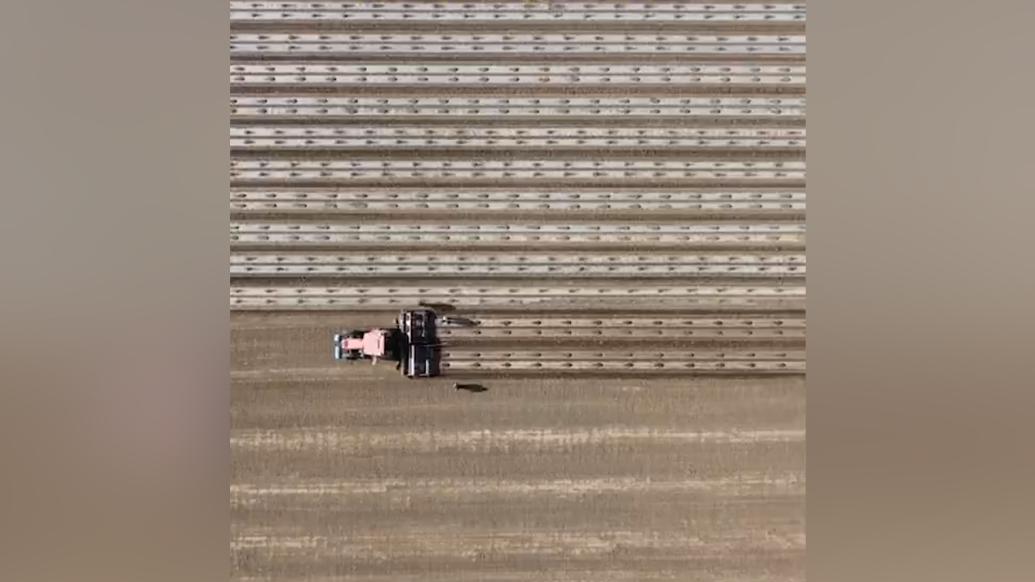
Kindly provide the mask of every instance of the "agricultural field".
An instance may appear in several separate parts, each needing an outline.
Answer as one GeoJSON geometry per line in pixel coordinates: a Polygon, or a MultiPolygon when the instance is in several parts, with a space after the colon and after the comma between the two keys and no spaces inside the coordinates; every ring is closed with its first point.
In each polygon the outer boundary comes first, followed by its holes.
{"type": "Polygon", "coordinates": [[[332,581],[797,581],[805,579],[805,8],[803,4],[661,3],[241,2],[231,0],[230,237],[232,397],[232,575],[237,580],[332,581]],[[337,362],[332,356],[333,333],[391,325],[399,311],[421,303],[466,324],[441,324],[441,377],[408,380],[388,361],[337,362]]]}

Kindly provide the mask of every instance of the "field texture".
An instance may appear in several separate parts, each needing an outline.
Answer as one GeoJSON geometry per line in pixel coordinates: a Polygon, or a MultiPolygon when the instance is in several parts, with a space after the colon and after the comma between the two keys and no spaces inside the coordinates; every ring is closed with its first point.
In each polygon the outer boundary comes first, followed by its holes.
{"type": "Polygon", "coordinates": [[[231,2],[230,263],[232,326],[232,574],[237,580],[382,581],[795,581],[805,579],[805,10],[802,4],[663,3],[231,2]],[[421,302],[468,324],[443,325],[443,377],[406,381],[390,363],[334,362],[329,338],[340,330],[391,325],[398,310],[421,302]]]}

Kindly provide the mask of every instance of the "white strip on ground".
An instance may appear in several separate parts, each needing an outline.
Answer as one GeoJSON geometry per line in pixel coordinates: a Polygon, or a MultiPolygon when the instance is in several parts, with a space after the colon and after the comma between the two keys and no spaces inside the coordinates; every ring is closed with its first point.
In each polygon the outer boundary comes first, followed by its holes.
{"type": "Polygon", "coordinates": [[[526,85],[674,85],[697,84],[728,85],[771,85],[792,86],[805,84],[805,65],[668,64],[608,65],[582,64],[446,64],[436,63],[393,65],[373,63],[357,64],[287,63],[236,63],[230,67],[230,83],[241,85],[296,85],[300,86],[401,85],[415,86],[430,85],[454,86],[459,85],[493,86],[526,85]]]}
{"type": "Polygon", "coordinates": [[[412,1],[396,5],[376,2],[282,2],[230,1],[230,22],[269,21],[349,22],[369,24],[376,23],[435,23],[439,24],[501,22],[512,23],[527,22],[538,23],[561,22],[568,23],[631,22],[660,23],[672,22],[803,23],[806,18],[805,4],[784,2],[727,4],[614,2],[544,3],[519,2],[455,3],[412,1]]]}
{"type": "Polygon", "coordinates": [[[506,119],[519,118],[578,118],[609,126],[613,119],[636,118],[645,121],[667,116],[678,118],[697,117],[781,119],[803,117],[805,113],[805,98],[792,96],[698,97],[549,97],[493,97],[489,96],[471,97],[445,95],[434,97],[388,97],[285,95],[233,95],[230,100],[232,117],[315,117],[372,117],[379,120],[388,117],[425,118],[452,117],[506,119]]]}

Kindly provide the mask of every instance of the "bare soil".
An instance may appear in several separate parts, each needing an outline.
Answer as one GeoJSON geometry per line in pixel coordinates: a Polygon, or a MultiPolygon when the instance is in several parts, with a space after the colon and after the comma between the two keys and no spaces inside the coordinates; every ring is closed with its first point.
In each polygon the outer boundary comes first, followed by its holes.
{"type": "Polygon", "coordinates": [[[232,318],[232,552],[235,576],[285,580],[640,580],[804,580],[805,526],[805,393],[803,377],[638,379],[576,378],[475,379],[488,389],[477,393],[453,389],[452,379],[406,380],[389,365],[345,364],[332,360],[329,335],[341,327],[390,324],[393,314],[234,314],[232,318]]]}

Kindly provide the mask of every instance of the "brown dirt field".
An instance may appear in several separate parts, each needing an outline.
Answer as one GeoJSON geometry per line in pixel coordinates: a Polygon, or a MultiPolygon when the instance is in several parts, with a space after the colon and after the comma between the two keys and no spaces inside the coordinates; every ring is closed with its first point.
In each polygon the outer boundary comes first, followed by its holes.
{"type": "MultiPolygon", "coordinates": [[[[804,260],[785,270],[722,269],[719,259],[701,260],[706,269],[631,271],[641,253],[801,254],[805,241],[804,42],[788,37],[748,53],[722,54],[714,50],[621,51],[598,38],[571,54],[525,46],[509,53],[475,53],[473,39],[447,54],[429,45],[409,51],[321,40],[333,46],[292,54],[258,39],[248,51],[231,50],[231,124],[239,130],[332,130],[348,147],[300,136],[231,148],[230,247],[238,264],[251,253],[276,254],[257,268],[234,269],[231,281],[232,421],[232,577],[237,580],[332,582],[649,582],[656,581],[797,582],[805,579],[805,397],[804,370],[804,260]],[[439,335],[451,361],[442,378],[406,380],[388,363],[336,362],[330,338],[337,331],[392,325],[398,309],[437,303],[458,316],[496,318],[498,326],[439,335]],[[559,138],[583,130],[592,136],[613,128],[794,131],[793,143],[677,140],[673,145],[559,138]],[[610,252],[619,269],[514,271],[494,255],[610,252]],[[449,127],[496,129],[506,136],[525,126],[554,137],[529,143],[444,139],[449,127]],[[656,318],[626,334],[610,321],[602,335],[564,319],[656,318]],[[552,319],[508,335],[499,318],[552,319]],[[412,269],[391,257],[419,253],[437,269],[412,269]],[[479,250],[494,256],[495,265],[455,269],[479,250]],[[375,257],[340,270],[333,264],[359,252],[375,257]],[[485,386],[481,393],[453,389],[460,379],[485,386]],[[413,137],[369,141],[403,128],[413,137]],[[429,63],[416,77],[405,67],[429,63]],[[404,72],[378,73],[397,63],[404,72]]],[[[678,17],[657,6],[516,3],[509,11],[539,10],[538,17],[497,19],[499,6],[401,8],[440,14],[413,19],[383,2],[376,17],[311,12],[357,11],[356,7],[260,8],[237,3],[232,32],[388,35],[610,33],[724,36],[803,35],[805,5],[719,6],[717,12],[754,14],[678,17]],[[563,10],[589,10],[576,19],[563,10]]]]}
{"type": "Polygon", "coordinates": [[[232,317],[232,507],[234,572],[238,578],[368,580],[687,580],[800,580],[804,578],[805,394],[803,378],[559,379],[547,377],[482,380],[488,390],[481,393],[455,391],[449,379],[406,380],[388,365],[341,364],[330,358],[330,330],[349,325],[389,323],[392,315],[238,314],[232,317]]]}

